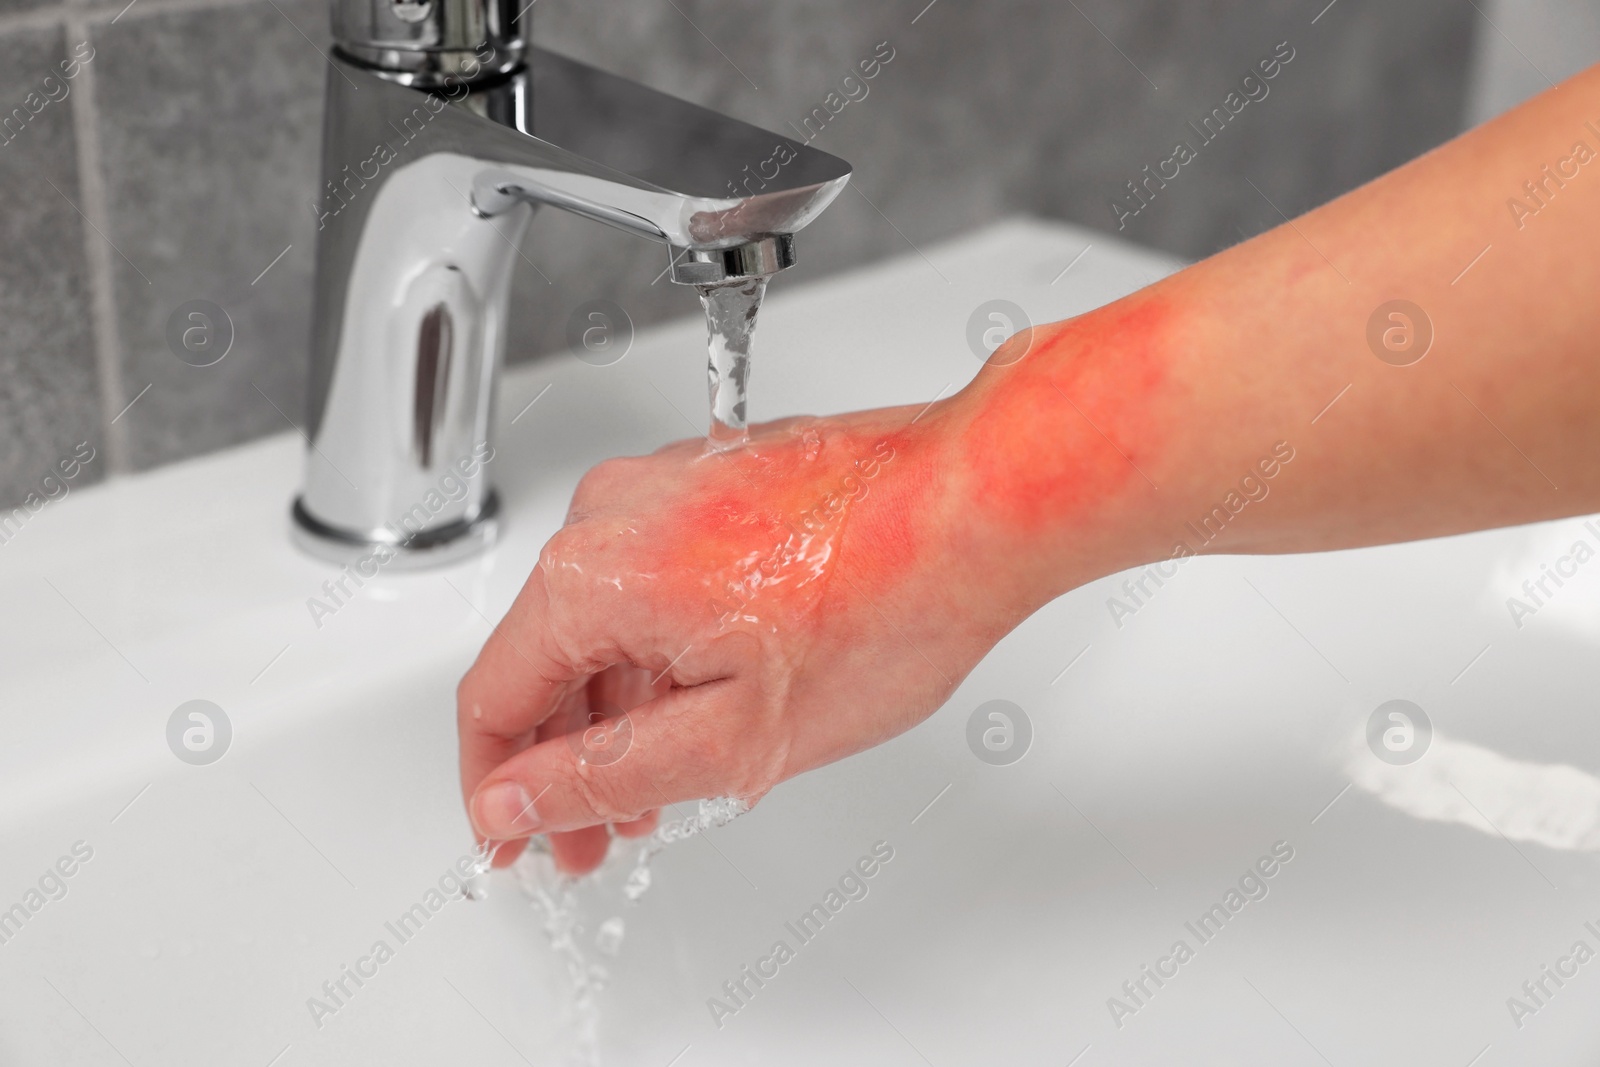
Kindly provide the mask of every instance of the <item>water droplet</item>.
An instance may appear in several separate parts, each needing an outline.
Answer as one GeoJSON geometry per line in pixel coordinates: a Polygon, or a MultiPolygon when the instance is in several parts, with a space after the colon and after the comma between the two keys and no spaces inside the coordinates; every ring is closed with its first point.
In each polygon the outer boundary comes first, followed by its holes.
{"type": "Polygon", "coordinates": [[[624,893],[630,902],[635,902],[651,887],[652,877],[647,857],[629,873],[624,889],[624,893]]]}
{"type": "Polygon", "coordinates": [[[815,461],[822,449],[822,439],[820,434],[815,428],[807,427],[802,431],[801,436],[804,458],[808,461],[815,461]]]}
{"type": "Polygon", "coordinates": [[[601,923],[595,938],[595,948],[602,954],[614,958],[620,950],[625,931],[625,924],[623,918],[616,916],[608,919],[601,923]]]}

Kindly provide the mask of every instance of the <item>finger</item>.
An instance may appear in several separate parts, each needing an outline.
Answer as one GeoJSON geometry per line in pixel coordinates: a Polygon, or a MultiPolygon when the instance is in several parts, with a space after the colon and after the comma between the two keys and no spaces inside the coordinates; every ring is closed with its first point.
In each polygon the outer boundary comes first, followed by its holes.
{"type": "Polygon", "coordinates": [[[659,822],[659,810],[653,810],[637,819],[613,824],[613,829],[616,835],[625,838],[637,838],[645,836],[653,832],[659,822]]]}
{"type": "MultiPolygon", "coordinates": [[[[496,842],[494,849],[490,854],[490,863],[492,868],[502,868],[510,866],[522,854],[528,843],[526,838],[512,841],[496,842]]],[[[481,843],[485,840],[480,833],[477,837],[481,843]]]]}
{"type": "MultiPolygon", "coordinates": [[[[508,757],[538,741],[563,736],[570,724],[583,722],[588,702],[586,680],[573,681],[561,695],[553,712],[541,723],[532,730],[530,736],[506,747],[508,757]]],[[[502,868],[510,865],[522,854],[527,838],[519,836],[499,843],[491,862],[493,867],[502,868]]],[[[476,835],[481,843],[485,838],[481,833],[476,835]]]]}
{"type": "MultiPolygon", "coordinates": [[[[617,664],[594,676],[589,685],[591,710],[600,710],[605,715],[607,707],[629,711],[671,690],[671,680],[665,677],[666,672],[657,672],[654,676],[649,670],[626,664],[617,664]]],[[[614,824],[612,828],[617,837],[638,838],[653,832],[659,822],[658,811],[650,811],[638,819],[614,824]]]]}
{"type": "MultiPolygon", "coordinates": [[[[627,665],[617,665],[572,685],[552,713],[535,730],[535,741],[563,738],[571,745],[575,731],[580,737],[590,726],[604,717],[622,715],[622,708],[635,706],[652,693],[648,673],[627,665]]],[[[557,867],[566,873],[576,876],[588,873],[603,864],[612,836],[603,825],[574,831],[550,834],[548,838],[550,852],[557,867]]],[[[654,829],[653,818],[626,823],[626,836],[638,836],[654,829]]],[[[503,861],[497,856],[496,866],[509,865],[523,849],[526,838],[508,844],[503,861]]]]}
{"type": "Polygon", "coordinates": [[[666,672],[655,672],[623,662],[611,666],[593,676],[589,686],[591,709],[603,715],[614,713],[616,709],[629,711],[670,690],[672,683],[666,672]]]}
{"type": "Polygon", "coordinates": [[[585,874],[599,867],[606,857],[610,841],[610,835],[604,824],[572,831],[551,833],[548,838],[553,859],[560,870],[573,876],[585,874]]]}
{"type": "Polygon", "coordinates": [[[686,688],[676,688],[630,713],[631,739],[627,753],[605,765],[586,762],[562,738],[540,742],[510,758],[486,777],[468,806],[478,832],[494,838],[511,838],[535,833],[568,831],[607,822],[633,822],[660,805],[729,794],[753,799],[781,777],[783,745],[761,738],[743,713],[758,700],[753,687],[731,678],[686,688]]]}
{"type": "Polygon", "coordinates": [[[528,744],[538,726],[554,712],[580,675],[555,646],[548,624],[548,599],[541,570],[535,570],[511,609],[492,634],[457,689],[460,770],[464,797],[471,797],[485,775],[528,744]]]}
{"type": "MultiPolygon", "coordinates": [[[[569,832],[549,834],[547,839],[551,856],[558,869],[575,876],[584,874],[596,868],[604,861],[609,845],[609,834],[603,825],[569,832]]],[[[557,710],[539,726],[536,736],[539,741],[564,738],[570,743],[572,731],[584,731],[589,724],[592,695],[601,677],[607,672],[587,678],[583,684],[574,686],[557,710]]]]}

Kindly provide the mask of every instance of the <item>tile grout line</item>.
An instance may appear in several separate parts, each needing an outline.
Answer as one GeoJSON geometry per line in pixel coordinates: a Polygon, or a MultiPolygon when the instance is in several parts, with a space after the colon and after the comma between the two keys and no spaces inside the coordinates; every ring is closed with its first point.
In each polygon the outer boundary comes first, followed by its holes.
{"type": "MultiPolygon", "coordinates": [[[[91,300],[91,318],[100,395],[100,426],[107,455],[107,474],[116,475],[129,470],[127,429],[114,421],[125,399],[121,363],[122,348],[116,314],[114,270],[109,247],[88,224],[82,227],[91,300]]],[[[110,228],[108,201],[103,175],[96,96],[97,79],[93,61],[82,65],[78,92],[73,94],[72,116],[76,149],[79,193],[85,215],[101,228],[110,228]]],[[[64,16],[65,41],[89,41],[87,22],[78,10],[70,10],[64,16]]]]}
{"type": "Polygon", "coordinates": [[[105,24],[125,18],[130,21],[174,12],[205,11],[245,6],[257,0],[139,0],[130,6],[125,0],[66,0],[15,13],[0,14],[0,38],[12,33],[53,27],[75,22],[79,24],[105,24]]]}
{"type": "Polygon", "coordinates": [[[24,11],[0,15],[0,37],[16,32],[53,28],[61,24],[70,12],[64,5],[57,4],[24,11]]]}
{"type": "Polygon", "coordinates": [[[105,22],[140,19],[168,13],[208,11],[246,6],[260,0],[139,0],[131,4],[124,0],[69,0],[69,7],[83,10],[92,22],[105,22]]]}

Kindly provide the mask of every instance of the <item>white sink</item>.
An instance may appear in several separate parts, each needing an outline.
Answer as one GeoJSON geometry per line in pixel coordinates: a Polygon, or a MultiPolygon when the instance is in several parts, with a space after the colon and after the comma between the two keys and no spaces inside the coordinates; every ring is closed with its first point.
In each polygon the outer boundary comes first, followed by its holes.
{"type": "MultiPolygon", "coordinates": [[[[1600,960],[1559,965],[1579,940],[1600,951],[1600,655],[1600,564],[1590,565],[1518,629],[1504,600],[1575,540],[1600,538],[1577,521],[1324,556],[1195,560],[1119,627],[1106,607],[1120,576],[1063,597],[1006,639],[929,722],[886,746],[780,787],[752,815],[661,854],[603,998],[607,1064],[770,1064],[1583,1064],[1600,1057],[1600,960]],[[1432,748],[1415,764],[1390,768],[1366,748],[1367,718],[1389,699],[1415,701],[1433,722],[1432,748]],[[1023,707],[1035,734],[1022,761],[993,767],[968,750],[968,717],[991,698],[1023,707]],[[787,930],[881,841],[894,857],[805,945],[787,930]],[[1207,943],[1188,929],[1273,847],[1294,853],[1207,943]],[[796,953],[719,1028],[707,1003],[783,939],[796,953]],[[1193,956],[1135,1001],[1123,991],[1183,939],[1193,956]],[[1535,1005],[1521,989],[1547,965],[1578,970],[1535,1005]]],[[[607,455],[643,451],[703,428],[703,325],[691,318],[640,336],[625,360],[603,369],[565,358],[507,376],[494,472],[507,508],[506,537],[493,554],[440,572],[377,577],[318,628],[306,603],[335,572],[290,549],[286,507],[298,481],[301,440],[292,434],[119,482],[47,506],[0,553],[0,847],[0,909],[40,902],[0,946],[0,1064],[554,1064],[570,1042],[567,987],[529,905],[500,874],[488,902],[449,902],[404,944],[388,929],[471,845],[457,790],[452,687],[529,572],[582,470],[607,455]],[[188,766],[167,748],[167,722],[179,705],[199,698],[225,710],[233,741],[218,763],[188,766]],[[318,1027],[306,1002],[382,938],[395,952],[318,1027]],[[79,854],[60,900],[28,893],[80,841],[79,854]]],[[[974,374],[965,322],[979,302],[1004,296],[1042,321],[1082,312],[1174,269],[1172,261],[1063,226],[1021,220],[803,290],[776,283],[760,332],[753,401],[757,417],[931,400],[974,374]]]]}

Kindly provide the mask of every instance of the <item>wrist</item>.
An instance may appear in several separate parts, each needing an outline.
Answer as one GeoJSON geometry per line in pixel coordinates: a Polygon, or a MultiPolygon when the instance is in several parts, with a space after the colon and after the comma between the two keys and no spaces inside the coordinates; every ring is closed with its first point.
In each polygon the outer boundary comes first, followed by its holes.
{"type": "Polygon", "coordinates": [[[1091,580],[1143,563],[1170,558],[1179,543],[1158,485],[1177,470],[1185,450],[1177,438],[1181,393],[1173,372],[1180,327],[1174,302],[1152,289],[1092,312],[1017,335],[993,355],[977,377],[940,412],[956,539],[1017,617],[1025,617],[1054,598],[1091,580]]]}

